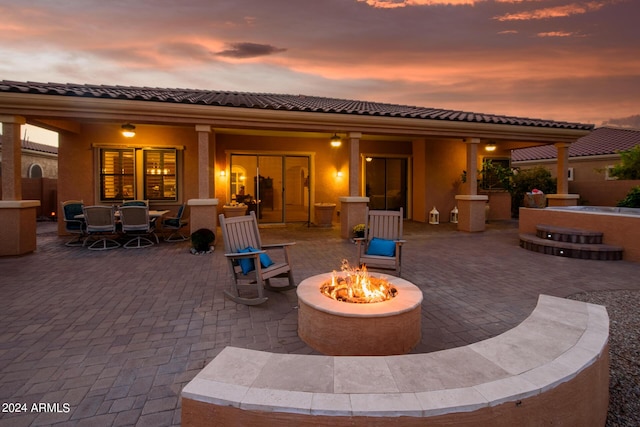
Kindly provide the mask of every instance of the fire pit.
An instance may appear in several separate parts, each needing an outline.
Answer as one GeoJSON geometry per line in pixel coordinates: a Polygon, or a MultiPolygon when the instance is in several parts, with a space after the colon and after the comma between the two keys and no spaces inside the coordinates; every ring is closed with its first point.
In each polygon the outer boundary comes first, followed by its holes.
{"type": "Polygon", "coordinates": [[[373,283],[388,282],[391,297],[384,301],[364,303],[359,297],[351,303],[330,298],[323,289],[331,288],[331,283],[341,284],[344,276],[336,278],[336,272],[317,275],[304,280],[298,285],[297,292],[299,308],[298,315],[298,334],[302,340],[315,350],[328,355],[392,355],[408,353],[421,339],[421,312],[422,292],[415,285],[401,278],[382,274],[371,275],[373,283]]]}

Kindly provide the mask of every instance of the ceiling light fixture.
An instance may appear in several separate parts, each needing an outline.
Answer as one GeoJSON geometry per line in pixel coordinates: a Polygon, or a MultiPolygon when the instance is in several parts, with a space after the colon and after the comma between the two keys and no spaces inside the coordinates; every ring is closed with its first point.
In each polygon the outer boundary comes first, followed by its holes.
{"type": "Polygon", "coordinates": [[[489,152],[492,152],[496,150],[496,145],[494,143],[490,143],[485,146],[485,150],[489,152]]]}
{"type": "Polygon", "coordinates": [[[124,136],[128,138],[134,137],[136,133],[135,131],[135,127],[134,125],[130,123],[126,123],[126,124],[121,125],[123,137],[124,136]]]}
{"type": "Polygon", "coordinates": [[[342,143],[342,142],[341,138],[336,134],[338,133],[334,133],[334,134],[331,138],[331,142],[330,142],[332,147],[340,147],[342,143]]]}

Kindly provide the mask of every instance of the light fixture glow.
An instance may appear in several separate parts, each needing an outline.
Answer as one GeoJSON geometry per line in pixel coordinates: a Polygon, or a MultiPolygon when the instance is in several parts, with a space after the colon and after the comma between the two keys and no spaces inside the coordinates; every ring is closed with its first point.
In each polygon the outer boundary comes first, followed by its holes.
{"type": "Polygon", "coordinates": [[[342,142],[341,138],[335,132],[331,139],[331,141],[330,143],[332,147],[340,147],[342,143],[342,142]]]}
{"type": "Polygon", "coordinates": [[[220,173],[220,177],[224,177],[226,176],[226,172],[225,170],[221,170],[220,173]]]}
{"type": "Polygon", "coordinates": [[[368,156],[365,158],[366,163],[367,162],[371,162],[373,159],[372,157],[368,156]]]}
{"type": "Polygon", "coordinates": [[[339,170],[336,174],[337,179],[338,178],[341,178],[343,175],[344,174],[340,171],[339,170]]]}
{"type": "Polygon", "coordinates": [[[124,136],[128,138],[134,137],[136,133],[135,130],[135,126],[130,123],[126,123],[126,124],[121,125],[123,137],[124,136]]]}
{"type": "Polygon", "coordinates": [[[496,150],[496,145],[494,143],[490,143],[486,145],[485,146],[485,150],[489,152],[492,152],[496,150]]]}

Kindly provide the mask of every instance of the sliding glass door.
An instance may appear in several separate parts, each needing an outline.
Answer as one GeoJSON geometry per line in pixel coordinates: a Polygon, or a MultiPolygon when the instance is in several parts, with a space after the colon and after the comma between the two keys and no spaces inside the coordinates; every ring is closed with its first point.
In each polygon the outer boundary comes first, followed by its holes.
{"type": "Polygon", "coordinates": [[[249,208],[255,211],[260,223],[309,222],[310,216],[309,201],[310,197],[309,180],[309,168],[310,160],[308,156],[271,155],[266,154],[231,154],[231,160],[230,193],[231,199],[248,204],[249,208]]]}
{"type": "Polygon", "coordinates": [[[406,216],[407,208],[407,192],[408,158],[378,158],[374,157],[365,162],[366,190],[366,196],[370,198],[369,205],[370,209],[381,210],[399,210],[402,206],[406,216]]]}

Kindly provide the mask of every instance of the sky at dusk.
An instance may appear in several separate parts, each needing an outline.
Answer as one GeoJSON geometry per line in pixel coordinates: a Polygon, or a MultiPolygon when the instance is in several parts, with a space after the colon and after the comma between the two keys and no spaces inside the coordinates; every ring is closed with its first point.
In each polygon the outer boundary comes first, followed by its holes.
{"type": "Polygon", "coordinates": [[[0,0],[0,80],[163,87],[312,95],[597,124],[610,123],[640,125],[640,91],[640,0],[179,0],[96,0],[16,1],[0,0]]]}

